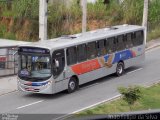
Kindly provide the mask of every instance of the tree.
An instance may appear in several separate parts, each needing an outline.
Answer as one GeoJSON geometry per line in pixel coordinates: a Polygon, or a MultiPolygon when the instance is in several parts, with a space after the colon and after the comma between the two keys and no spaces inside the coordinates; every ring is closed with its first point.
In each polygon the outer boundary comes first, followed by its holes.
{"type": "Polygon", "coordinates": [[[130,108],[130,111],[131,109],[132,111],[131,106],[133,106],[135,102],[139,99],[140,99],[141,95],[141,92],[140,87],[136,86],[129,86],[128,88],[122,87],[121,87],[118,89],[121,94],[122,94],[123,98],[123,100],[127,102],[130,108]]]}

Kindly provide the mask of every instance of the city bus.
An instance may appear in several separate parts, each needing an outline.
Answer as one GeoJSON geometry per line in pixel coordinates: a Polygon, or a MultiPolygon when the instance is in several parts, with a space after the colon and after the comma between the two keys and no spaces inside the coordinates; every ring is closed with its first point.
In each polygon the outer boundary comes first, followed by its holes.
{"type": "Polygon", "coordinates": [[[145,28],[141,26],[135,25],[119,25],[87,32],[82,34],[82,33],[77,34],[73,35],[67,35],[57,38],[49,40],[36,42],[31,44],[26,45],[22,45],[18,47],[18,61],[19,65],[18,76],[18,90],[31,93],[53,94],[67,89],[69,93],[71,93],[78,89],[80,85],[106,76],[113,73],[120,77],[124,72],[126,68],[140,64],[144,62],[145,56],[145,28]]]}

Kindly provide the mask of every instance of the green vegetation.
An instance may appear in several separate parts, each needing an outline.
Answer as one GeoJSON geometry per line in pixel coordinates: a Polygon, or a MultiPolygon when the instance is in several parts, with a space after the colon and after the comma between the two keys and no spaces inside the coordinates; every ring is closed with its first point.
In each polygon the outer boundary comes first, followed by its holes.
{"type": "Polygon", "coordinates": [[[7,3],[9,2],[4,3],[6,2],[0,2],[0,6],[1,10],[0,9],[1,13],[1,16],[5,17],[9,17],[20,18],[18,17],[24,18],[28,18],[32,19],[33,18],[37,18],[39,13],[39,1],[37,0],[13,0],[14,1],[7,3]]]}
{"type": "Polygon", "coordinates": [[[148,35],[147,39],[148,41],[154,39],[160,38],[160,26],[159,25],[156,27],[148,33],[148,35]]]}
{"type": "MultiPolygon", "coordinates": [[[[0,37],[3,38],[17,39],[30,41],[34,41],[38,40],[39,24],[38,18],[39,10],[39,0],[13,0],[15,1],[4,3],[6,2],[0,2],[0,37]],[[8,29],[3,29],[4,27],[8,29]]],[[[126,0],[121,4],[118,3],[117,0],[110,0],[110,4],[103,4],[104,0],[99,0],[94,4],[89,3],[88,6],[87,30],[91,30],[108,26],[127,23],[128,24],[136,24],[141,25],[142,21],[143,11],[143,0],[126,0]]],[[[80,4],[78,4],[78,0],[73,0],[73,2],[70,6],[66,6],[62,1],[58,0],[54,0],[54,3],[48,5],[48,37],[51,38],[57,37],[66,34],[72,34],[81,32],[82,16],[82,12],[80,4]]],[[[160,22],[159,24],[160,18],[160,0],[152,0],[149,4],[149,15],[148,24],[149,22],[148,29],[148,40],[154,39],[160,36],[160,22]]]]}
{"type": "Polygon", "coordinates": [[[127,102],[130,108],[131,111],[132,109],[132,107],[136,101],[140,99],[141,95],[141,92],[140,87],[136,86],[131,86],[127,88],[123,87],[121,87],[119,88],[119,92],[122,94],[123,98],[123,100],[127,102]]]}
{"type": "Polygon", "coordinates": [[[0,37],[2,38],[5,34],[7,30],[5,25],[0,24],[0,37]]]}
{"type": "Polygon", "coordinates": [[[3,38],[11,39],[26,40],[30,41],[33,40],[38,40],[38,29],[39,25],[36,23],[40,23],[38,21],[39,15],[38,17],[39,11],[39,1],[37,0],[15,0],[11,2],[0,2],[0,37],[3,38]],[[3,29],[3,28],[7,28],[8,29],[3,29]],[[34,28],[34,29],[31,28],[35,27],[34,28]],[[1,26],[2,24],[2,28],[1,26]]]}
{"type": "Polygon", "coordinates": [[[160,8],[159,10],[160,4],[160,0],[153,0],[153,2],[150,2],[149,11],[149,18],[148,22],[149,20],[148,25],[149,23],[148,28],[148,36],[147,40],[150,40],[155,39],[160,37],[160,21],[159,23],[160,19],[160,13],[159,15],[160,11],[160,8]]]}
{"type": "Polygon", "coordinates": [[[73,28],[77,21],[78,23],[80,19],[81,20],[82,13],[81,10],[80,6],[75,2],[74,1],[70,7],[66,7],[66,5],[59,2],[56,3],[52,5],[49,5],[48,9],[49,13],[48,20],[48,32],[49,32],[48,34],[49,38],[52,38],[60,36],[66,34],[72,34],[78,32],[76,33],[80,32],[80,27],[79,27],[75,29],[73,29],[73,28]]]}
{"type": "MultiPolygon", "coordinates": [[[[151,109],[159,109],[160,107],[160,93],[159,95],[160,88],[160,84],[158,84],[151,87],[147,88],[140,87],[142,88],[140,88],[141,90],[141,98],[134,103],[131,110],[134,111],[146,110],[151,109]]],[[[130,111],[130,107],[129,107],[127,102],[123,100],[123,98],[107,103],[103,104],[87,110],[81,112],[76,115],[79,116],[88,115],[101,114],[110,114],[122,112],[126,112],[130,111]]]]}

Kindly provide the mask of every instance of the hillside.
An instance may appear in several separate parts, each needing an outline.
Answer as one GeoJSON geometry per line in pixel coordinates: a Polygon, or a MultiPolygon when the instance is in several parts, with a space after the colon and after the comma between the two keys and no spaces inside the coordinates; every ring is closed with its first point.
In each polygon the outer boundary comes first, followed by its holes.
{"type": "MultiPolygon", "coordinates": [[[[39,23],[38,17],[39,1],[37,0],[14,0],[13,2],[9,3],[0,2],[0,38],[14,39],[28,41],[38,41],[39,23]]],[[[106,26],[110,26],[118,24],[136,24],[141,25],[142,21],[143,11],[143,0],[126,0],[121,4],[117,4],[116,0],[112,0],[108,5],[103,4],[103,0],[99,0],[96,4],[88,4],[87,30],[91,30],[99,28],[102,28],[106,26]]],[[[81,32],[81,27],[82,21],[81,23],[82,13],[81,8],[76,0],[69,6],[71,7],[66,7],[64,3],[57,2],[52,4],[48,4],[48,37],[51,38],[57,37],[62,35],[69,34],[77,33],[81,32]]],[[[160,18],[160,0],[151,0],[149,7],[149,19],[148,24],[149,31],[148,39],[152,39],[160,37],[160,22],[159,24],[160,18]]]]}

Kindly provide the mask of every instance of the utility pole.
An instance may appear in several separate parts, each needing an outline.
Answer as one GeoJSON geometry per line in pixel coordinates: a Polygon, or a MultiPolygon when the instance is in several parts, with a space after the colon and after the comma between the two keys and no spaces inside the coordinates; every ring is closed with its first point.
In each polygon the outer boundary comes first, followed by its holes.
{"type": "Polygon", "coordinates": [[[144,0],[144,4],[143,15],[143,21],[142,26],[146,27],[145,28],[145,46],[146,44],[147,32],[147,28],[148,24],[147,26],[148,20],[148,8],[149,0],[144,0]]]}
{"type": "Polygon", "coordinates": [[[39,0],[39,39],[42,41],[47,40],[47,10],[48,0],[39,0]]]}
{"type": "Polygon", "coordinates": [[[87,0],[82,0],[82,10],[83,14],[82,19],[82,33],[85,33],[86,32],[87,24],[87,0]]]}

